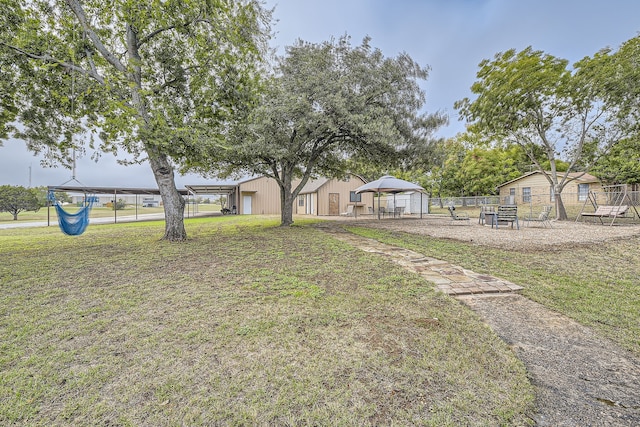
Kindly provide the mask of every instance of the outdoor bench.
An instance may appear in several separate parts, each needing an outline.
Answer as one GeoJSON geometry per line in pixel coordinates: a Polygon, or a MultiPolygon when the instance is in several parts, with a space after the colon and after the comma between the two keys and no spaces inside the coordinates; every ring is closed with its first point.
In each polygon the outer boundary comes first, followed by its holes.
{"type": "Polygon", "coordinates": [[[628,205],[614,206],[602,205],[597,208],[595,212],[591,213],[587,212],[582,212],[581,215],[583,216],[598,217],[602,218],[603,217],[620,217],[625,215],[628,210],[628,205]]]}
{"type": "Polygon", "coordinates": [[[517,205],[503,205],[498,207],[496,214],[493,219],[492,226],[495,224],[497,230],[499,223],[511,223],[511,228],[513,228],[514,222],[519,230],[519,223],[517,213],[517,205]]]}
{"type": "Polygon", "coordinates": [[[612,222],[619,217],[624,217],[629,209],[629,205],[610,206],[612,205],[601,205],[603,206],[598,206],[595,212],[582,212],[580,215],[583,217],[591,217],[598,218],[603,225],[602,218],[613,218],[612,222]]]}

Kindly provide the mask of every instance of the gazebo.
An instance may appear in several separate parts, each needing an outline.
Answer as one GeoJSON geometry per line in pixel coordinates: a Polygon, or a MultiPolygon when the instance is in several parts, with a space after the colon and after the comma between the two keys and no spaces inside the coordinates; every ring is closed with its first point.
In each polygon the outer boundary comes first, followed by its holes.
{"type": "MultiPolygon", "coordinates": [[[[422,193],[425,191],[423,187],[405,180],[400,179],[389,175],[386,175],[376,180],[358,187],[355,191],[356,195],[363,192],[375,192],[378,196],[378,219],[380,219],[380,193],[390,193],[394,194],[410,191],[416,191],[422,193]]],[[[422,216],[422,202],[420,215],[422,216]]]]}

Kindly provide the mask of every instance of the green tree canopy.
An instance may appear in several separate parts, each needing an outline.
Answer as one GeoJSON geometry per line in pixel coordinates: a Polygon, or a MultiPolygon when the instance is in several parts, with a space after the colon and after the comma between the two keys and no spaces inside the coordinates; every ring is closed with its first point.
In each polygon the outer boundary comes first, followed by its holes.
{"type": "Polygon", "coordinates": [[[606,73],[599,76],[604,82],[607,102],[616,104],[621,107],[620,112],[621,118],[627,126],[631,128],[636,136],[640,131],[640,36],[636,36],[622,44],[620,48],[614,52],[610,49],[604,49],[597,55],[606,66],[606,73]]]}
{"type": "Polygon", "coordinates": [[[514,144],[504,147],[493,147],[478,139],[476,134],[464,133],[449,139],[437,142],[432,150],[433,155],[430,160],[434,165],[426,172],[424,180],[419,180],[423,186],[433,196],[442,198],[449,197],[480,196],[496,194],[497,186],[518,176],[530,170],[530,161],[520,146],[514,144]]]}
{"type": "Polygon", "coordinates": [[[521,175],[524,172],[518,168],[518,161],[522,154],[522,151],[519,146],[513,145],[506,149],[498,148],[489,148],[475,147],[467,152],[457,171],[457,177],[456,181],[460,182],[465,196],[471,196],[492,195],[496,194],[498,185],[511,180],[521,175]]]}
{"type": "Polygon", "coordinates": [[[590,172],[604,183],[608,185],[625,184],[640,184],[640,142],[635,139],[626,139],[615,145],[607,155],[600,158],[590,172]]]}
{"type": "Polygon", "coordinates": [[[620,113],[623,123],[628,127],[630,136],[622,140],[603,157],[596,159],[596,165],[591,172],[607,184],[640,184],[640,35],[625,42],[616,52],[611,53],[610,49],[604,50],[599,54],[608,65],[608,73],[604,76],[607,102],[614,103],[620,107],[620,113]]]}
{"type": "Polygon", "coordinates": [[[268,89],[259,106],[251,115],[250,125],[235,130],[236,143],[231,151],[204,168],[266,176],[276,180],[281,189],[282,225],[292,224],[292,202],[309,178],[317,176],[340,177],[354,164],[350,160],[390,167],[401,163],[404,153],[419,145],[427,145],[432,134],[444,120],[441,116],[418,113],[425,102],[425,93],[420,89],[419,81],[427,78],[427,69],[417,64],[405,53],[393,58],[385,58],[380,50],[372,48],[366,38],[360,46],[353,47],[348,37],[344,36],[335,41],[313,44],[300,41],[286,50],[286,55],[279,60],[276,72],[268,84],[268,89]],[[299,182],[294,188],[292,184],[298,178],[299,182]]]}
{"type": "Polygon", "coordinates": [[[41,206],[38,198],[38,194],[36,190],[27,188],[20,186],[14,186],[4,185],[0,187],[0,212],[7,212],[13,215],[13,219],[17,221],[19,212],[28,211],[35,211],[39,210],[41,206]]]}
{"type": "Polygon", "coordinates": [[[477,96],[473,101],[467,98],[456,103],[461,115],[470,122],[469,130],[481,134],[486,138],[504,144],[516,143],[525,149],[531,161],[545,176],[556,193],[556,211],[559,219],[566,219],[566,212],[562,202],[561,193],[569,178],[568,172],[589,170],[594,161],[619,140],[622,130],[619,107],[607,101],[606,92],[602,77],[608,74],[610,69],[609,55],[598,54],[577,63],[573,72],[568,69],[568,62],[528,47],[519,53],[513,50],[497,54],[494,59],[482,61],[477,75],[478,79],[472,86],[472,92],[477,96]],[[548,161],[548,169],[540,162],[533,147],[542,149],[548,161]],[[569,166],[565,173],[559,173],[556,161],[560,159],[568,160],[569,166]]]}
{"type": "Polygon", "coordinates": [[[183,222],[184,203],[175,186],[174,168],[221,146],[228,124],[244,114],[255,98],[260,76],[260,59],[266,48],[269,13],[255,0],[206,0],[141,2],[132,0],[64,0],[1,0],[0,57],[3,77],[16,84],[14,98],[9,105],[3,101],[0,119],[6,132],[25,140],[32,151],[46,153],[52,162],[68,163],[72,150],[81,153],[88,148],[98,152],[124,150],[134,156],[134,161],[148,161],[162,196],[166,223],[164,239],[180,241],[187,237],[183,222]],[[17,120],[22,126],[15,129],[8,128],[6,122],[13,119],[12,111],[18,111],[17,120]]]}

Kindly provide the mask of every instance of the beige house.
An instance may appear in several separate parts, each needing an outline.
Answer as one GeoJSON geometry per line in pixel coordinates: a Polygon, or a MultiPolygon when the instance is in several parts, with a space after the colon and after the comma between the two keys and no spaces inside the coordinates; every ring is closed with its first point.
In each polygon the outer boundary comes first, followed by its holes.
{"type": "MultiPolygon", "coordinates": [[[[522,204],[545,205],[555,202],[554,192],[548,181],[541,171],[534,171],[502,184],[498,187],[501,202],[507,204],[522,204]]],[[[588,197],[590,191],[599,192],[602,188],[601,184],[597,178],[587,173],[570,173],[568,177],[569,181],[562,191],[562,199],[565,205],[574,204],[583,204],[588,197]]]]}
{"type": "MultiPolygon", "coordinates": [[[[355,190],[366,182],[363,178],[357,175],[350,174],[343,179],[330,179],[324,178],[308,181],[294,202],[293,213],[302,215],[335,216],[347,212],[348,206],[352,205],[358,215],[369,212],[368,207],[373,207],[373,193],[355,194],[355,190]]],[[[257,177],[238,183],[237,213],[242,214],[281,214],[280,188],[275,180],[267,177],[257,177]]],[[[298,181],[292,184],[297,185],[298,181]]]]}

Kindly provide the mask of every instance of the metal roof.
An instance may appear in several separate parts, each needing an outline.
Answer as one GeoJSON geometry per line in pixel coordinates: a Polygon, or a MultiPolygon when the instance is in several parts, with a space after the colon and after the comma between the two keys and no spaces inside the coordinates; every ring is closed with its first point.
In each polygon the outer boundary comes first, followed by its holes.
{"type": "Polygon", "coordinates": [[[329,179],[325,178],[321,178],[319,179],[310,179],[301,190],[299,194],[305,194],[317,192],[320,187],[321,187],[329,181],[329,179]]]}
{"type": "MultiPolygon", "coordinates": [[[[129,194],[134,195],[139,194],[160,195],[159,189],[155,188],[133,188],[111,187],[74,186],[68,186],[63,185],[59,186],[48,186],[48,190],[70,192],[96,194],[129,194]]],[[[185,189],[177,189],[181,195],[190,195],[189,190],[185,189]]]]}
{"type": "MultiPolygon", "coordinates": [[[[110,194],[149,195],[160,195],[159,189],[155,188],[134,188],[112,187],[75,186],[58,185],[60,186],[48,186],[48,190],[77,193],[100,194],[110,194]]],[[[204,185],[186,185],[184,189],[177,189],[180,194],[184,196],[191,194],[227,194],[234,191],[237,187],[237,184],[206,184],[204,185]]]]}
{"type": "Polygon", "coordinates": [[[239,186],[236,184],[204,184],[202,185],[185,185],[186,189],[190,191],[192,195],[193,194],[227,194],[233,192],[239,186]]]}

